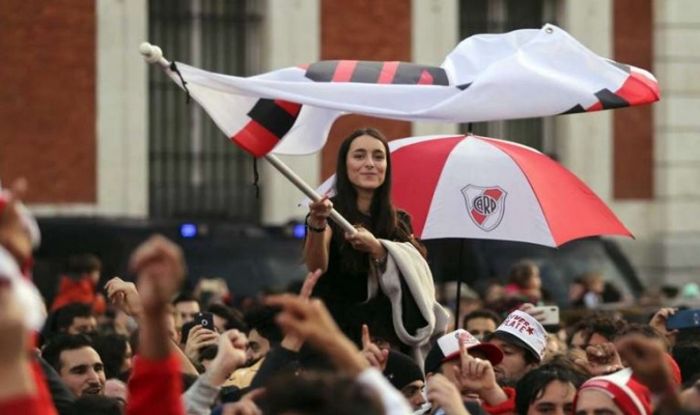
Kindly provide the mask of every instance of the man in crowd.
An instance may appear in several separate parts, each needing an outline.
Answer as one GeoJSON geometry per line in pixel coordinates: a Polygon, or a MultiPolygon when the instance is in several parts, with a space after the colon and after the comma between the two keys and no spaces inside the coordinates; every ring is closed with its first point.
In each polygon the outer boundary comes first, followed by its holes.
{"type": "Polygon", "coordinates": [[[264,359],[273,346],[279,345],[282,339],[282,333],[279,327],[275,322],[276,311],[269,307],[262,307],[246,313],[246,322],[250,328],[248,335],[248,344],[246,350],[246,366],[234,372],[226,384],[226,386],[235,386],[239,388],[244,388],[250,385],[253,378],[258,371],[262,364],[264,359]]]}
{"type": "Polygon", "coordinates": [[[486,343],[480,343],[474,336],[462,329],[440,336],[427,355],[424,368],[429,385],[433,376],[444,377],[457,388],[465,405],[471,413],[483,413],[479,406],[479,400],[495,407],[509,400],[509,396],[496,382],[494,367],[500,363],[504,357],[502,352],[496,346],[486,343]]]}
{"type": "Polygon", "coordinates": [[[466,315],[463,320],[463,328],[480,341],[482,341],[493,333],[501,322],[501,318],[494,312],[488,309],[478,309],[466,315]]]}
{"type": "Polygon", "coordinates": [[[524,311],[516,310],[507,316],[503,322],[488,339],[488,343],[498,347],[503,353],[503,360],[495,367],[496,377],[501,386],[513,386],[524,374],[538,366],[544,357],[547,341],[547,334],[543,326],[532,316],[524,311]]]}
{"type": "Polygon", "coordinates": [[[201,311],[200,305],[197,299],[190,293],[186,292],[182,292],[174,299],[172,303],[175,309],[176,315],[176,325],[180,328],[184,324],[194,320],[196,315],[201,311]]]}
{"type": "Polygon", "coordinates": [[[73,335],[80,334],[94,333],[97,328],[97,321],[89,304],[79,303],[70,303],[54,312],[55,325],[56,331],[73,335]]]}
{"type": "Polygon", "coordinates": [[[42,351],[42,356],[58,373],[61,379],[72,393],[78,397],[85,395],[100,395],[104,393],[105,375],[103,363],[97,351],[93,348],[90,340],[85,335],[74,335],[62,334],[54,337],[45,347],[42,351]]]}

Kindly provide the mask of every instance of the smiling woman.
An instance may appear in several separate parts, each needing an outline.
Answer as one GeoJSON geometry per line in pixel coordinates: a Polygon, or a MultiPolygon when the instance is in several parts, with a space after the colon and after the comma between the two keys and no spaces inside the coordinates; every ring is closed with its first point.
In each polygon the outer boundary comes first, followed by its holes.
{"type": "Polygon", "coordinates": [[[401,242],[409,242],[423,254],[425,249],[413,238],[410,219],[407,214],[394,208],[390,198],[391,186],[391,162],[387,142],[383,135],[374,128],[356,130],[341,144],[338,157],[335,188],[336,196],[310,204],[310,212],[306,221],[308,229],[304,253],[308,270],[320,269],[324,272],[313,293],[324,301],[343,332],[359,345],[362,324],[368,324],[373,335],[391,344],[402,346],[393,327],[390,300],[380,291],[368,300],[368,278],[375,278],[385,265],[388,253],[378,238],[401,242]],[[336,225],[327,219],[333,207],[358,229],[355,234],[346,234],[336,225]]]}

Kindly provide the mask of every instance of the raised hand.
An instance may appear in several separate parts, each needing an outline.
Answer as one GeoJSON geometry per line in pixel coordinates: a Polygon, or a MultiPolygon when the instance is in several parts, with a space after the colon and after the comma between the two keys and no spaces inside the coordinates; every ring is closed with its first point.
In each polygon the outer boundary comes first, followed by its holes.
{"type": "Polygon", "coordinates": [[[183,254],[180,248],[175,244],[161,235],[154,235],[138,247],[131,257],[129,263],[130,269],[138,274],[138,291],[141,297],[142,305],[146,311],[162,311],[167,307],[170,301],[179,290],[185,275],[185,268],[183,254]]]}
{"type": "Polygon", "coordinates": [[[315,286],[322,274],[321,268],[316,270],[308,273],[305,279],[299,294],[300,298],[306,299],[310,298],[315,286]]]}
{"type": "Polygon", "coordinates": [[[534,318],[541,323],[545,320],[544,310],[537,309],[535,305],[531,303],[523,303],[518,309],[530,315],[534,318]]]}
{"type": "Polygon", "coordinates": [[[282,309],[276,319],[279,326],[286,335],[291,334],[307,341],[318,349],[326,353],[337,366],[352,376],[356,375],[366,368],[368,364],[351,341],[343,334],[322,302],[316,298],[311,300],[288,294],[265,298],[266,305],[281,307],[282,309]]]}
{"type": "MultiPolygon", "coordinates": [[[[303,300],[307,300],[310,298],[315,286],[322,274],[321,268],[308,273],[305,279],[299,294],[299,298],[303,300]]],[[[303,339],[300,338],[292,334],[288,334],[282,339],[281,346],[286,349],[297,352],[300,350],[303,344],[303,339]]]]}
{"type": "Polygon", "coordinates": [[[650,321],[649,325],[661,333],[664,334],[671,344],[673,346],[675,343],[675,338],[679,330],[673,330],[669,331],[666,327],[666,324],[669,317],[675,314],[679,310],[676,308],[672,308],[668,307],[666,308],[662,308],[656,312],[650,321]]]}
{"type": "Polygon", "coordinates": [[[32,247],[31,236],[29,230],[23,222],[21,212],[22,206],[19,192],[16,192],[0,189],[0,205],[4,204],[4,208],[0,209],[0,243],[14,258],[19,266],[25,264],[31,257],[32,247]]]}
{"type": "Polygon", "coordinates": [[[375,236],[369,231],[359,225],[354,233],[345,233],[345,238],[355,250],[366,252],[373,256],[374,258],[381,259],[386,255],[386,250],[375,236]]]}
{"type": "Polygon", "coordinates": [[[372,366],[383,372],[385,370],[389,354],[389,350],[385,349],[380,349],[371,339],[369,329],[367,325],[363,323],[362,328],[362,333],[361,338],[363,347],[361,351],[362,354],[369,363],[372,366]]]}
{"type": "Polygon", "coordinates": [[[217,353],[210,366],[210,382],[215,386],[220,386],[226,381],[233,372],[244,364],[246,360],[246,353],[247,339],[245,335],[237,330],[233,329],[225,332],[219,336],[217,353]]]}
{"type": "Polygon", "coordinates": [[[619,339],[616,343],[617,348],[621,357],[633,371],[636,377],[654,393],[662,393],[667,391],[673,384],[673,380],[671,371],[667,363],[665,350],[659,342],[644,337],[638,334],[632,334],[619,339]]]}
{"type": "Polygon", "coordinates": [[[471,356],[466,348],[465,342],[460,340],[460,361],[459,366],[452,366],[456,378],[461,386],[459,390],[477,393],[482,399],[491,405],[497,405],[508,399],[507,396],[497,383],[494,370],[492,365],[489,361],[471,356]]]}
{"type": "Polygon", "coordinates": [[[597,376],[607,374],[621,370],[623,367],[620,357],[614,344],[610,343],[603,343],[601,344],[588,346],[586,349],[586,357],[588,364],[587,366],[592,375],[597,376]]]}
{"type": "Polygon", "coordinates": [[[29,334],[23,323],[23,311],[15,297],[7,282],[0,280],[0,400],[13,397],[33,394],[36,390],[31,373],[27,348],[29,334]]]}
{"type": "Polygon", "coordinates": [[[266,303],[271,306],[277,306],[283,308],[277,317],[277,323],[285,333],[289,333],[316,345],[323,346],[332,342],[332,338],[337,335],[342,333],[329,313],[321,301],[317,299],[308,299],[293,295],[288,294],[273,296],[266,298],[266,303]]]}
{"type": "Polygon", "coordinates": [[[307,224],[315,228],[324,228],[327,224],[328,218],[333,208],[333,204],[328,198],[328,196],[324,196],[322,199],[317,202],[310,202],[309,207],[310,212],[307,224]]]}
{"type": "Polygon", "coordinates": [[[107,294],[107,298],[118,308],[131,316],[135,316],[141,314],[141,299],[134,283],[125,281],[118,277],[114,277],[105,284],[105,290],[107,294]]]}
{"type": "Polygon", "coordinates": [[[209,346],[216,345],[219,341],[219,334],[211,330],[203,328],[201,325],[196,325],[190,329],[184,351],[187,356],[193,363],[198,364],[200,363],[200,352],[202,348],[209,346]]]}
{"type": "Polygon", "coordinates": [[[454,384],[441,374],[435,374],[430,376],[427,382],[427,399],[431,404],[433,408],[440,408],[448,415],[470,415],[469,411],[465,408],[460,392],[454,384]]]}

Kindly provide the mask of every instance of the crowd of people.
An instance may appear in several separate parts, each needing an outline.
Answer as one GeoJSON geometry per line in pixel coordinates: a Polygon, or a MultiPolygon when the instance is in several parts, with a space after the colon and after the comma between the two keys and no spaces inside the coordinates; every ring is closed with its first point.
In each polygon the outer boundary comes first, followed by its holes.
{"type": "Polygon", "coordinates": [[[647,316],[627,316],[619,310],[596,309],[604,297],[605,276],[588,274],[579,279],[571,302],[581,310],[566,318],[554,308],[541,307],[545,300],[536,263],[525,260],[514,265],[506,284],[490,284],[474,296],[455,327],[438,295],[425,260],[426,251],[412,235],[410,216],[390,204],[391,166],[385,138],[375,129],[360,129],[340,146],[336,195],[310,204],[303,255],[309,274],[282,293],[263,293],[257,298],[238,302],[222,280],[201,280],[194,291],[182,291],[187,267],[178,244],[156,234],[132,252],[129,265],[134,278],[109,276],[102,280],[99,258],[87,254],[69,258],[56,295],[42,324],[37,324],[28,281],[36,235],[30,216],[20,203],[22,189],[4,190],[0,195],[0,414],[174,414],[300,415],[323,414],[518,414],[635,415],[700,413],[700,327],[667,328],[667,322],[679,309],[661,308],[647,316]],[[333,207],[356,226],[352,233],[329,220],[333,207]]]}

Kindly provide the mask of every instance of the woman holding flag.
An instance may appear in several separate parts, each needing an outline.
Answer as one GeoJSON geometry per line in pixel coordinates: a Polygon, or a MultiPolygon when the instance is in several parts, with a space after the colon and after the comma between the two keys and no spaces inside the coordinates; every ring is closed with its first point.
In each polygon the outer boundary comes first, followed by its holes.
{"type": "MultiPolygon", "coordinates": [[[[367,324],[373,336],[400,348],[404,343],[397,336],[392,320],[392,307],[390,299],[380,290],[371,287],[383,288],[378,279],[386,270],[388,252],[382,240],[411,243],[418,257],[425,256],[425,249],[413,238],[410,218],[407,213],[395,208],[391,201],[391,166],[388,143],[380,131],[371,128],[357,130],[344,140],[339,149],[334,196],[310,203],[310,211],[306,221],[308,231],[304,248],[304,259],[309,270],[321,269],[324,273],[314,291],[314,295],[324,301],[343,332],[360,346],[362,324],[367,324]],[[356,227],[356,233],[347,233],[328,219],[332,207],[356,227]]],[[[409,320],[405,326],[423,326],[425,321],[419,313],[408,313],[409,307],[404,307],[404,317],[409,320]]]]}

